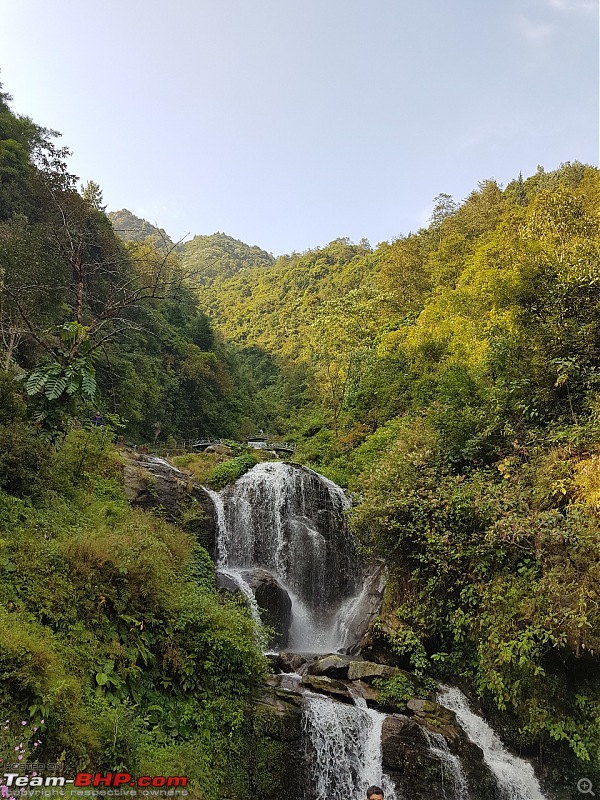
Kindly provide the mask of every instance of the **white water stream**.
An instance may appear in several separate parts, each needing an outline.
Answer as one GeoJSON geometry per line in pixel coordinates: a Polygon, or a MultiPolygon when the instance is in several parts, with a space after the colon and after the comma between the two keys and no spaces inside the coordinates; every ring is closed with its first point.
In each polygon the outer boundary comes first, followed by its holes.
{"type": "MultiPolygon", "coordinates": [[[[242,585],[241,571],[259,567],[268,570],[288,594],[292,602],[292,622],[289,647],[300,652],[326,653],[335,651],[342,645],[336,619],[338,607],[355,591],[356,574],[356,560],[352,541],[346,529],[344,514],[351,504],[340,487],[313,471],[278,462],[265,462],[254,467],[233,484],[218,492],[206,489],[214,504],[216,520],[217,567],[225,574],[225,569],[249,600],[248,590],[254,596],[248,584],[242,585]]],[[[350,640],[349,631],[344,629],[344,640],[350,640]]]]}
{"type": "Polygon", "coordinates": [[[470,800],[467,780],[460,761],[459,757],[452,753],[445,738],[442,734],[431,731],[423,727],[423,733],[428,742],[430,751],[442,764],[442,781],[446,776],[449,778],[451,793],[449,800],[470,800]]]}
{"type": "Polygon", "coordinates": [[[374,784],[383,787],[386,800],[396,800],[395,788],[389,778],[383,773],[382,766],[381,733],[385,715],[363,705],[353,705],[334,701],[327,697],[306,692],[303,719],[304,732],[314,752],[314,757],[311,761],[311,796],[318,800],[365,800],[367,786],[374,784]]]}
{"type": "Polygon", "coordinates": [[[508,751],[497,735],[485,720],[470,709],[467,698],[460,690],[454,687],[442,686],[437,701],[444,707],[454,712],[458,722],[470,740],[482,749],[485,762],[496,778],[503,800],[549,800],[542,792],[531,764],[508,751]]]}

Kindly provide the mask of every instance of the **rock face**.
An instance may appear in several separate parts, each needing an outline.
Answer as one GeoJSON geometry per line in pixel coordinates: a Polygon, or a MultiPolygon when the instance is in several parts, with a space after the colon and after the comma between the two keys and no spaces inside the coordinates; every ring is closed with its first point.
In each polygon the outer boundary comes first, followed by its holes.
{"type": "Polygon", "coordinates": [[[214,560],[216,552],[216,516],[213,501],[204,489],[189,477],[163,459],[157,457],[131,452],[124,455],[123,478],[125,492],[131,504],[148,510],[161,509],[168,521],[177,523],[186,530],[195,535],[214,560]]]}
{"type": "Polygon", "coordinates": [[[251,718],[251,725],[246,738],[249,752],[247,756],[250,796],[268,800],[304,800],[304,780],[305,770],[302,734],[302,714],[301,695],[290,686],[291,691],[284,688],[278,686],[266,687],[255,696],[251,718]]]}
{"type": "Polygon", "coordinates": [[[275,631],[275,635],[269,646],[275,649],[285,648],[289,641],[289,634],[292,621],[292,601],[287,591],[269,571],[259,568],[249,570],[243,570],[241,574],[244,579],[252,589],[264,624],[270,627],[275,631]]]}
{"type": "Polygon", "coordinates": [[[351,654],[356,654],[361,651],[361,642],[367,633],[371,624],[377,617],[381,610],[383,595],[386,583],[386,572],[385,565],[381,560],[370,565],[360,594],[346,603],[339,612],[339,625],[342,633],[341,650],[351,654]]]}

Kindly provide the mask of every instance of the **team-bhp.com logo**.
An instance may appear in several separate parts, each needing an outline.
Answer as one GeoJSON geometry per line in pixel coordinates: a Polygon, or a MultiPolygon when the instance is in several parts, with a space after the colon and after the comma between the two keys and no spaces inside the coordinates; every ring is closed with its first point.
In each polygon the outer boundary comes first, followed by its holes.
{"type": "Polygon", "coordinates": [[[4,774],[4,782],[7,787],[25,788],[34,787],[61,787],[65,786],[107,788],[117,788],[127,786],[145,788],[182,788],[187,786],[187,778],[183,776],[142,776],[134,779],[131,774],[122,772],[93,773],[83,772],[78,773],[74,779],[67,779],[61,776],[50,776],[46,777],[31,775],[24,775],[9,772],[4,774]]]}

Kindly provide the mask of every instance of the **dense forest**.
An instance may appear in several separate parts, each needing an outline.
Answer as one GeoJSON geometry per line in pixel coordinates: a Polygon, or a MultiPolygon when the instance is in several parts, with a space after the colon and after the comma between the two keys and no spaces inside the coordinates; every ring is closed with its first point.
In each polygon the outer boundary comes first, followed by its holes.
{"type": "Polygon", "coordinates": [[[555,785],[566,785],[584,774],[600,783],[600,290],[600,171],[576,162],[501,185],[486,179],[461,203],[441,193],[427,227],[378,246],[338,239],[323,248],[278,257],[219,233],[174,244],[165,232],[125,211],[106,216],[99,185],[78,186],[52,133],[11,112],[7,94],[0,96],[0,525],[3,571],[0,580],[0,698],[2,758],[17,745],[27,757],[60,758],[71,770],[88,767],[191,776],[202,798],[227,785],[231,798],[253,797],[247,770],[249,730],[248,698],[268,667],[254,644],[253,623],[243,607],[216,594],[211,559],[189,531],[129,506],[123,493],[117,441],[166,444],[203,435],[240,440],[259,431],[297,443],[295,458],[347,488],[355,501],[350,521],[363,553],[385,558],[390,573],[384,611],[370,633],[378,647],[420,676],[459,682],[472,690],[512,744],[527,753],[545,753],[555,785]],[[90,423],[97,409],[106,423],[99,430],[90,423]]]}

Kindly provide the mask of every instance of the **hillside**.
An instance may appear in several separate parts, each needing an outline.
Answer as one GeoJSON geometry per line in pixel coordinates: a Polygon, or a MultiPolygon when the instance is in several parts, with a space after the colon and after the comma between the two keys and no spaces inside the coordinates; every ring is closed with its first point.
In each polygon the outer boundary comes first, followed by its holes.
{"type": "Polygon", "coordinates": [[[182,261],[185,268],[192,278],[196,285],[203,287],[210,285],[217,279],[226,279],[238,274],[249,270],[271,266],[274,262],[273,256],[256,246],[248,245],[223,233],[218,232],[211,235],[199,235],[184,244],[182,250],[182,261]]]}
{"type": "Polygon", "coordinates": [[[158,249],[172,249],[175,245],[163,228],[158,228],[147,221],[135,215],[127,209],[122,209],[114,212],[108,212],[107,216],[111,222],[116,233],[123,241],[144,242],[150,240],[158,249]]]}
{"type": "Polygon", "coordinates": [[[280,260],[268,270],[249,271],[218,282],[200,295],[200,303],[225,336],[271,357],[280,370],[263,395],[264,429],[298,442],[295,457],[349,488],[358,500],[351,520],[364,551],[384,558],[390,571],[386,614],[374,630],[372,648],[383,659],[409,661],[415,670],[451,682],[467,680],[516,748],[546,747],[558,785],[574,785],[581,770],[595,771],[600,759],[600,730],[594,710],[600,700],[600,552],[597,466],[600,461],[600,303],[597,284],[600,255],[600,173],[596,168],[574,163],[501,186],[485,180],[461,204],[441,195],[428,227],[373,250],[340,239],[323,249],[280,260]]]}

